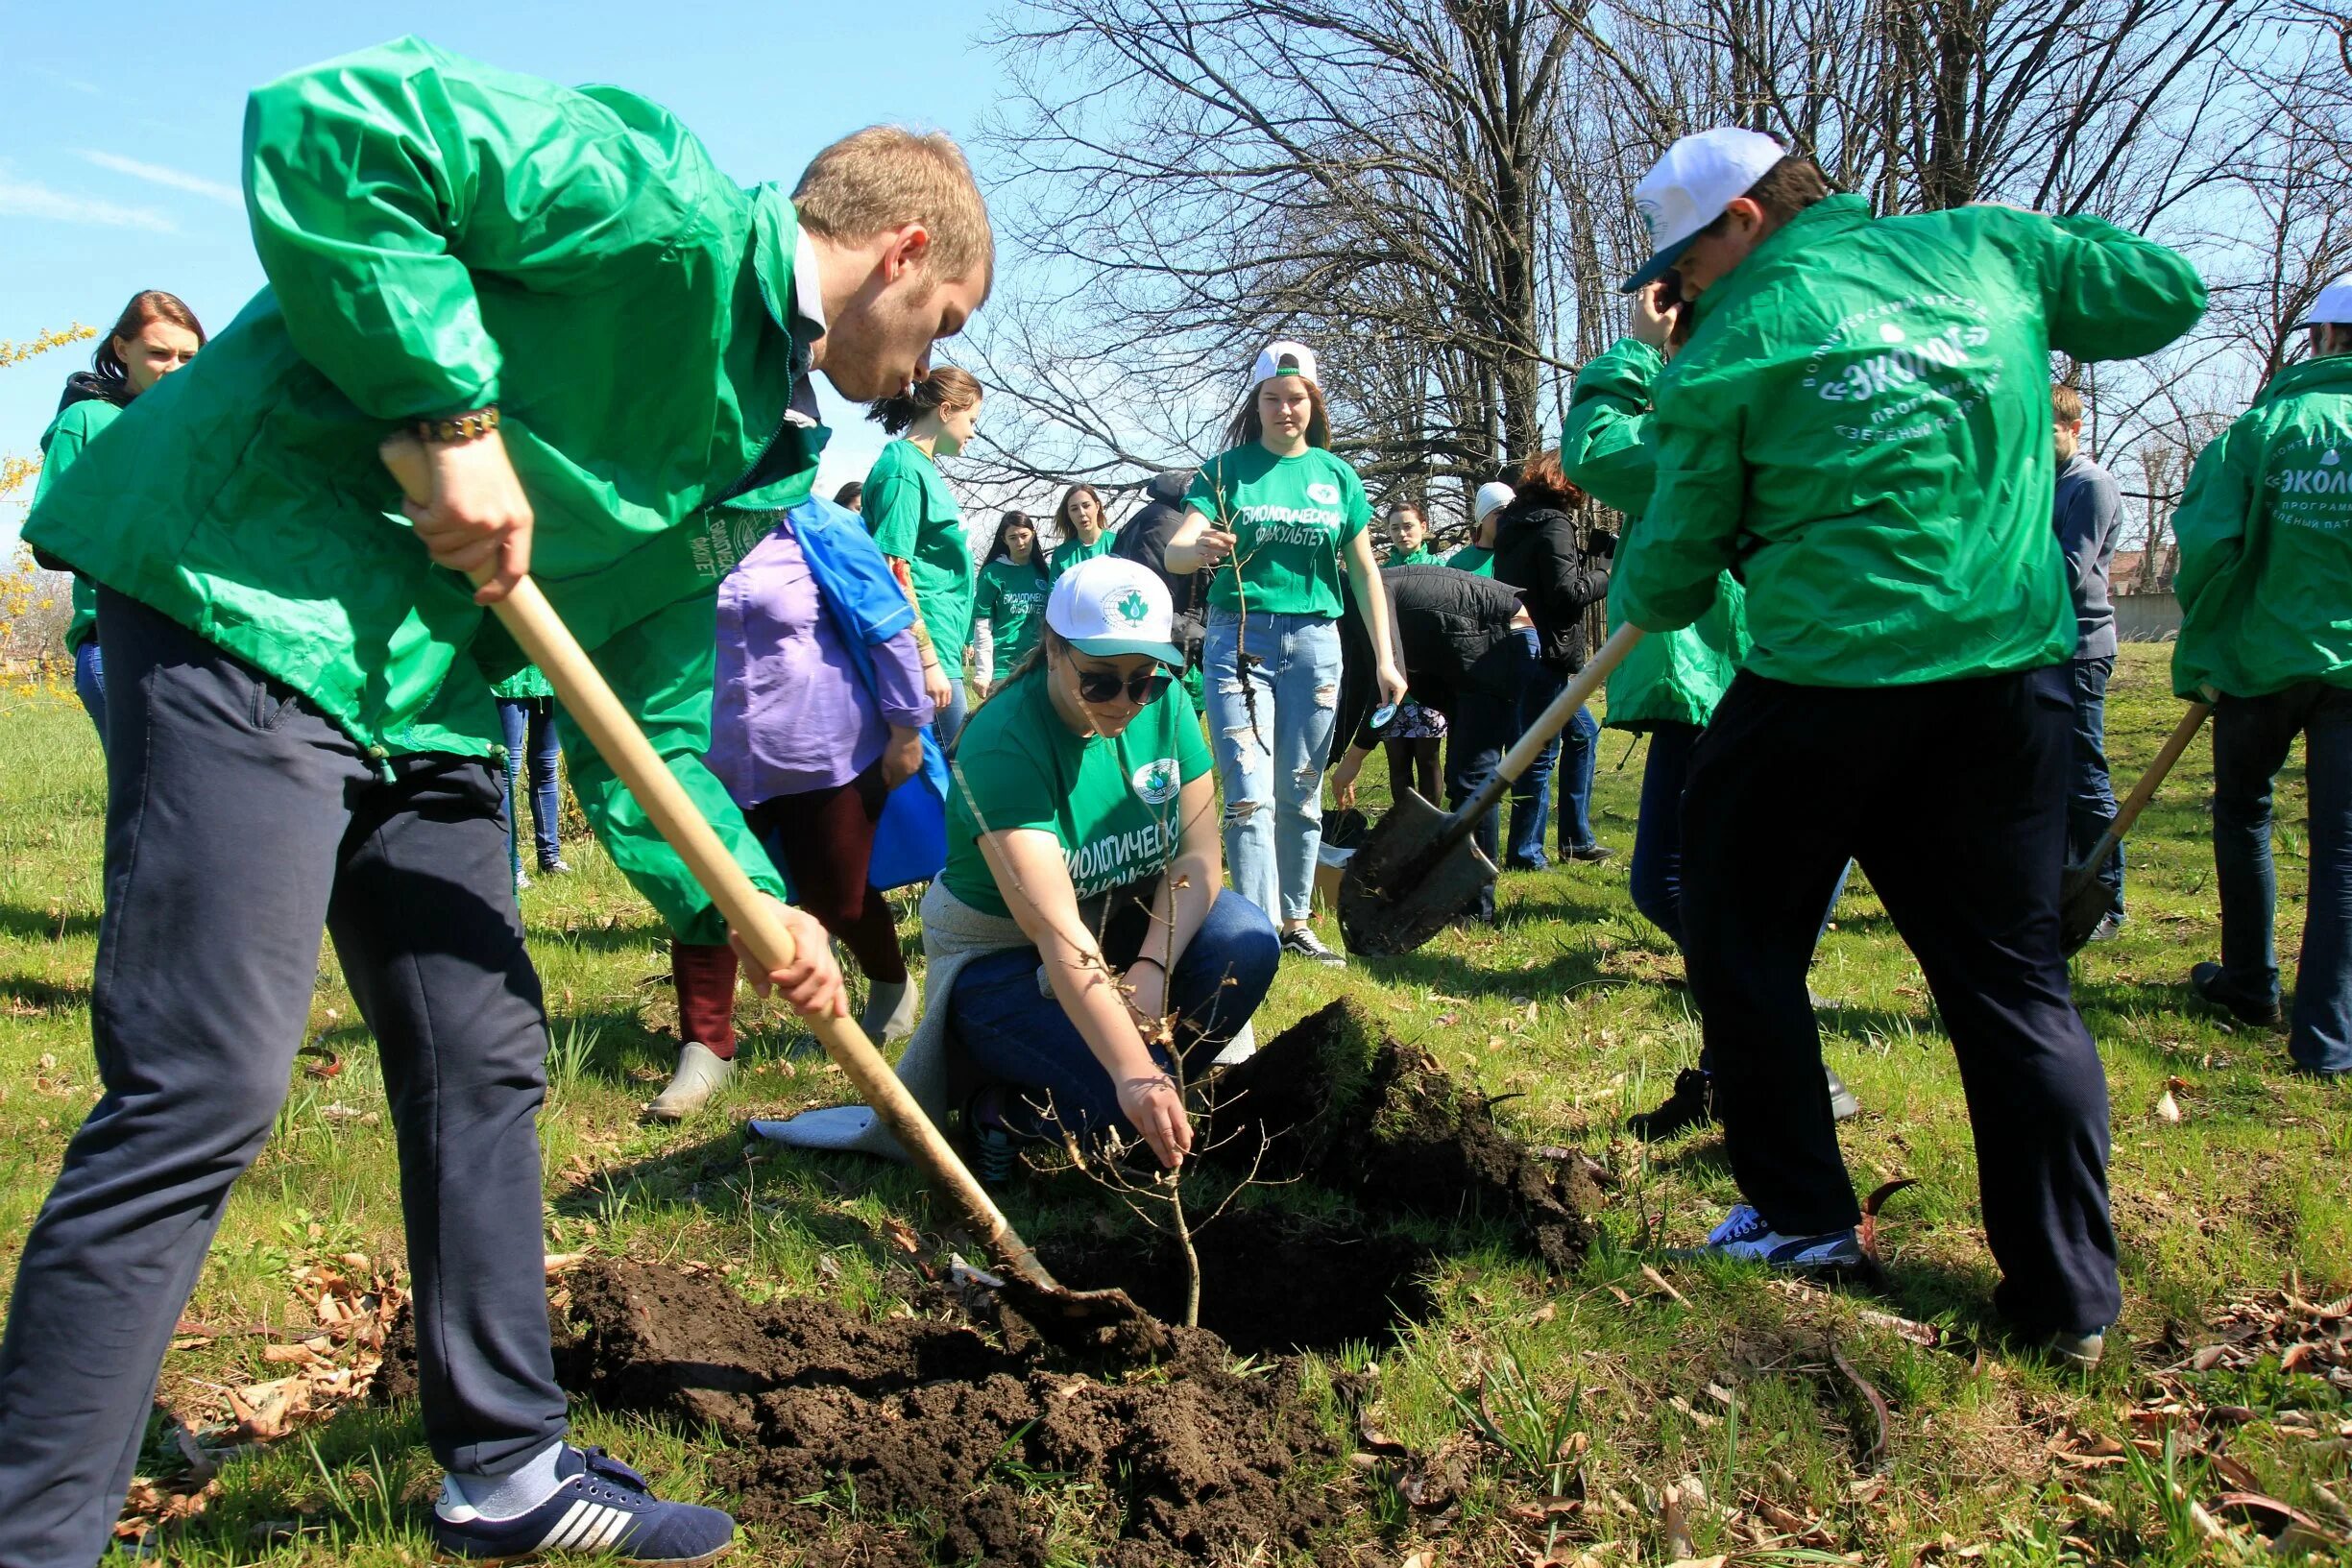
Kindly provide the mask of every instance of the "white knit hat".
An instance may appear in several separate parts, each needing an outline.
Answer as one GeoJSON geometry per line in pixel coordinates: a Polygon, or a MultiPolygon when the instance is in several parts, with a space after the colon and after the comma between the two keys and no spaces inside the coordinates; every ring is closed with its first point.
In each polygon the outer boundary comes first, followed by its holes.
{"type": "Polygon", "coordinates": [[[1515,492],[1511,486],[1500,481],[1491,481],[1482,485],[1475,494],[1472,509],[1472,522],[1474,527],[1483,523],[1491,514],[1511,504],[1515,498],[1515,492]]]}

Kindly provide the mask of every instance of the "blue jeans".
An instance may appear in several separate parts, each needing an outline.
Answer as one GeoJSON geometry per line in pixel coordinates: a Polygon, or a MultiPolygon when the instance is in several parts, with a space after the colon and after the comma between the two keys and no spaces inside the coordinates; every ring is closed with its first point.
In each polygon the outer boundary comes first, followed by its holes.
{"type": "MultiPolygon", "coordinates": [[[[1557,696],[1567,679],[1537,659],[1534,632],[1505,645],[1513,651],[1506,690],[1466,687],[1456,694],[1456,712],[1450,716],[1446,766],[1447,805],[1458,809],[1487,782],[1509,750],[1557,696]]],[[[1513,788],[1508,856],[1497,854],[1500,809],[1487,814],[1474,830],[1474,842],[1497,865],[1540,869],[1547,865],[1543,846],[1549,811],[1551,778],[1561,748],[1557,739],[1543,748],[1513,788]]],[[[1481,894],[1480,916],[1492,914],[1492,886],[1481,894]]],[[[1593,722],[1581,707],[1570,728],[1593,722]]]]}
{"type": "Polygon", "coordinates": [[[103,751],[107,738],[107,716],[104,668],[100,643],[93,635],[74,649],[74,682],[76,693],[97,730],[103,751]]]}
{"type": "Polygon", "coordinates": [[[566,1431],[566,1397],[553,1379],[544,1266],[541,1150],[534,1127],[544,1097],[545,1011],[505,867],[497,776],[487,760],[424,755],[393,759],[390,774],[305,699],[149,608],[101,587],[98,609],[119,696],[109,760],[104,910],[92,984],[91,1027],[102,1095],[71,1141],[52,1192],[25,1239],[0,1352],[0,1557],[12,1568],[88,1568],[105,1549],[139,1455],[158,1371],[235,1181],[270,1139],[308,1022],[325,929],[379,1054],[398,1151],[425,1438],[444,1466],[495,1474],[510,1471],[566,1431]]]}
{"type": "Polygon", "coordinates": [[[1224,801],[1224,847],[1233,889],[1273,918],[1293,922],[1308,919],[1321,835],[1321,780],[1333,739],[1342,665],[1342,639],[1335,619],[1311,615],[1252,613],[1248,618],[1245,648],[1242,618],[1226,611],[1212,611],[1204,640],[1208,725],[1224,801]]]}
{"type": "Polygon", "coordinates": [[[520,851],[520,808],[515,795],[521,770],[526,760],[537,861],[543,869],[551,866],[560,855],[560,742],[554,722],[552,698],[506,699],[497,700],[505,742],[505,808],[509,832],[510,862],[519,875],[521,865],[520,851]]]}
{"type": "Polygon", "coordinates": [[[2272,939],[2276,882],[2271,847],[2271,783],[2299,733],[2305,739],[2309,826],[2307,911],[2291,1020],[2290,1053],[2300,1067],[2326,1074],[2352,1072],[2352,690],[2310,681],[2263,698],[2221,697],[2214,713],[2214,844],[2220,912],[2222,988],[2254,1002],[2277,1002],[2280,980],[2272,939]]]}
{"type": "Polygon", "coordinates": [[[951,698],[948,704],[934,711],[934,736],[943,751],[951,749],[968,715],[968,701],[964,680],[959,667],[950,678],[951,698]]]}
{"type": "MultiPolygon", "coordinates": [[[[2072,665],[2076,712],[2073,730],[2072,777],[2067,814],[2069,861],[2073,864],[2089,854],[2118,812],[2104,751],[2103,717],[2104,696],[2116,660],[2111,656],[2074,659],[2072,665]]],[[[2120,841],[2100,869],[2099,878],[2110,893],[2110,915],[2120,924],[2123,918],[2123,851],[2120,841]]]]}
{"type": "MultiPolygon", "coordinates": [[[[1119,1108],[1115,1085],[1042,978],[1038,950],[1022,946],[972,959],[958,972],[949,1002],[951,1030],[984,1080],[1011,1087],[1004,1119],[1019,1135],[1052,1139],[1064,1129],[1086,1141],[1119,1126],[1133,1136],[1119,1108]]],[[[1176,1015],[1176,1039],[1188,1084],[1197,1082],[1264,1000],[1279,962],[1279,945],[1270,919],[1249,901],[1228,893],[1219,896],[1169,978],[1169,1007],[1176,1015]]],[[[1137,954],[1113,951],[1104,955],[1122,969],[1137,954]]]]}
{"type": "MultiPolygon", "coordinates": [[[[1663,721],[1651,729],[1629,878],[1636,907],[1682,950],[1684,944],[1682,909],[1683,844],[1682,799],[1694,748],[1704,732],[1703,727],[1663,721]]],[[[1851,859],[1838,874],[1823,914],[1815,944],[1825,934],[1852,869],[1851,859]]],[[[1698,1067],[1703,1072],[1712,1072],[1712,1058],[1704,1038],[1698,1067]]]]}

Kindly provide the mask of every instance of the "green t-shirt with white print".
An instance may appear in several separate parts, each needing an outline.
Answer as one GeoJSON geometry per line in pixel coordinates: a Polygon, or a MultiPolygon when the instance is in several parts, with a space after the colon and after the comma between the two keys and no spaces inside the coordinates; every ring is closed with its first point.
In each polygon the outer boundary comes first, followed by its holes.
{"type": "Polygon", "coordinates": [[[1343,548],[1370,524],[1370,508],[1359,477],[1348,464],[1324,449],[1312,447],[1292,457],[1277,457],[1258,443],[1221,453],[1202,469],[1187,494],[1186,506],[1238,538],[1232,555],[1213,571],[1209,602],[1214,609],[1244,613],[1293,614],[1337,618],[1342,613],[1343,548]]]}

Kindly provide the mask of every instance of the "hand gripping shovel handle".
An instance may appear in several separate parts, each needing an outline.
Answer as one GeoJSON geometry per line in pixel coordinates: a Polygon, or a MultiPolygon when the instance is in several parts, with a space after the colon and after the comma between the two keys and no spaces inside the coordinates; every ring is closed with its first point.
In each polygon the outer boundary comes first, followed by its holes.
{"type": "Polygon", "coordinates": [[[2128,832],[2213,711],[2210,700],[2192,703],[2184,712],[2174,729],[2116,814],[2098,841],[2070,878],[2070,884],[2097,877],[2100,866],[2128,832]]]}
{"type": "MultiPolygon", "coordinates": [[[[492,609],[517,642],[544,673],[564,707],[758,960],[773,969],[789,966],[796,958],[796,942],[769,901],[756,889],[532,580],[526,575],[492,609]]],[[[949,1194],[982,1235],[991,1257],[1049,1291],[1060,1290],[854,1020],[830,1017],[811,1022],[816,1037],[919,1168],[949,1194]]],[[[411,500],[424,504],[431,495],[423,450],[411,437],[397,436],[382,444],[381,457],[411,500]]]]}
{"type": "Polygon", "coordinates": [[[1592,657],[1501,760],[1493,774],[1448,820],[1438,838],[1425,854],[1434,856],[1459,841],[1532,766],[1539,754],[1564,731],[1579,708],[1589,699],[1645,634],[1629,622],[1616,628],[1592,657]]]}

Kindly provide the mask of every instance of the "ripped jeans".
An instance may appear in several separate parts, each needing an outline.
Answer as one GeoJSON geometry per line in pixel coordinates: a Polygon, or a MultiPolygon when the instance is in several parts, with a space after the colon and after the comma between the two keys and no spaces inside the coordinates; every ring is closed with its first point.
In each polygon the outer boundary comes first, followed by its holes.
{"type": "Polygon", "coordinates": [[[1234,890],[1278,922],[1309,917],[1321,832],[1321,779],[1333,741],[1343,645],[1336,619],[1312,615],[1250,613],[1245,648],[1242,617],[1228,611],[1211,610],[1204,641],[1206,717],[1224,800],[1224,850],[1234,890]],[[1245,651],[1252,661],[1246,672],[1241,665],[1245,651]]]}

